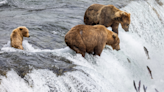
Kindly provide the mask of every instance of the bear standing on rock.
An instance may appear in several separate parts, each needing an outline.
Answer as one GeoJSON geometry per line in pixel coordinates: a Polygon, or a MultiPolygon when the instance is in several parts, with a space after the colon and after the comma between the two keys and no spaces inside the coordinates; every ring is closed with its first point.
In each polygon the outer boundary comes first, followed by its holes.
{"type": "Polygon", "coordinates": [[[107,27],[110,27],[108,26],[112,27],[112,31],[113,31],[118,34],[118,27],[120,22],[122,26],[122,27],[125,31],[129,31],[130,17],[130,13],[125,12],[120,10],[114,6],[112,5],[104,5],[98,4],[94,4],[90,6],[86,11],[84,17],[84,23],[87,25],[94,25],[99,24],[103,25],[107,27]]]}
{"type": "Polygon", "coordinates": [[[11,43],[11,47],[14,47],[15,48],[24,50],[22,45],[23,37],[30,37],[29,32],[29,31],[26,27],[22,26],[19,27],[13,30],[10,36],[11,43]]]}
{"type": "Polygon", "coordinates": [[[111,45],[113,49],[120,50],[120,46],[119,45],[120,41],[118,36],[117,34],[113,32],[108,30],[105,26],[101,25],[97,25],[93,26],[89,25],[78,25],[74,27],[70,29],[71,30],[67,32],[65,36],[65,42],[67,45],[68,46],[72,49],[78,53],[82,54],[83,58],[85,56],[85,52],[87,52],[91,54],[93,53],[95,55],[99,55],[99,57],[106,44],[109,45],[111,45]]]}

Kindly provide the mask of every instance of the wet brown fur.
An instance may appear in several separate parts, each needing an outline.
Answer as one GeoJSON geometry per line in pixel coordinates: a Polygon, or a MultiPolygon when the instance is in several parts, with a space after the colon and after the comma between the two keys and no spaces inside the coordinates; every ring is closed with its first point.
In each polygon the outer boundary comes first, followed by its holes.
{"type": "Polygon", "coordinates": [[[78,25],[74,27],[67,32],[65,36],[65,42],[67,45],[68,46],[72,49],[78,53],[82,54],[83,58],[85,56],[85,52],[90,53],[90,54],[93,53],[95,55],[99,55],[99,57],[106,44],[109,45],[111,45],[113,49],[119,50],[120,49],[119,45],[120,41],[117,34],[113,32],[108,30],[105,26],[101,25],[97,25],[93,26],[89,25],[78,25]]]}
{"type": "Polygon", "coordinates": [[[103,25],[107,27],[110,27],[108,26],[112,27],[112,31],[113,31],[118,34],[118,27],[120,22],[122,26],[122,28],[126,31],[130,30],[129,29],[130,19],[130,13],[125,12],[120,10],[114,6],[112,5],[104,5],[98,4],[94,4],[90,6],[86,11],[84,17],[84,23],[87,25],[94,25],[99,24],[103,25]]]}
{"type": "Polygon", "coordinates": [[[20,27],[19,27],[13,30],[10,36],[11,46],[12,47],[19,49],[22,49],[23,51],[22,40],[23,42],[23,37],[30,37],[29,32],[29,31],[26,27],[22,26],[20,27]]]}

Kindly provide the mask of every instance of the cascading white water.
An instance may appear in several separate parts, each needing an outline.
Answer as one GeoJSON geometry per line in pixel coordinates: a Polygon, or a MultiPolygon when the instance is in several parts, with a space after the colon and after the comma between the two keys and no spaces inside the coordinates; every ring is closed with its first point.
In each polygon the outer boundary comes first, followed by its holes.
{"type": "MultiPolygon", "coordinates": [[[[164,11],[164,6],[159,4],[159,2],[164,3],[164,1],[152,0],[148,0],[146,1],[133,1],[123,8],[121,10],[131,13],[131,17],[130,32],[125,32],[119,25],[119,34],[121,50],[119,51],[112,50],[110,46],[106,46],[102,53],[100,57],[87,54],[84,59],[80,54],[77,54],[73,51],[67,47],[65,48],[54,50],[44,50],[34,49],[31,44],[26,41],[23,42],[25,49],[24,53],[36,54],[34,53],[38,52],[50,52],[57,56],[61,56],[66,58],[76,65],[78,65],[74,68],[78,70],[75,71],[67,72],[60,76],[58,76],[51,71],[47,69],[34,69],[29,73],[23,79],[19,76],[18,76],[14,70],[9,71],[6,76],[0,76],[1,81],[0,88],[0,92],[61,92],[135,92],[133,84],[133,80],[138,84],[139,80],[141,80],[141,91],[139,92],[144,92],[142,86],[144,85],[148,87],[146,92],[155,92],[155,88],[160,92],[164,90],[163,86],[164,84],[164,72],[163,74],[164,66],[164,60],[163,56],[164,52],[163,50],[164,44],[164,23],[164,14],[163,9],[164,11]],[[152,70],[153,79],[151,79],[150,75],[147,69],[147,65],[152,70]],[[143,48],[146,47],[149,53],[150,59],[148,59],[143,48]],[[130,61],[129,63],[128,58],[130,61]]],[[[21,51],[12,48],[8,45],[11,43],[9,43],[2,48],[1,49],[1,53],[11,51],[21,51]]]]}

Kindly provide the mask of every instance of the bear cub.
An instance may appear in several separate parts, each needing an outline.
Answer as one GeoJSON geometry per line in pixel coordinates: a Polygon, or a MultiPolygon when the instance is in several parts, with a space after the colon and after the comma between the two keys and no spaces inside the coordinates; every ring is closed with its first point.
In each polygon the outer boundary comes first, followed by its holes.
{"type": "Polygon", "coordinates": [[[25,26],[21,26],[19,27],[18,27],[12,31],[11,35],[10,36],[11,47],[13,47],[19,49],[24,50],[22,45],[23,37],[30,37],[29,32],[29,31],[25,26]]]}

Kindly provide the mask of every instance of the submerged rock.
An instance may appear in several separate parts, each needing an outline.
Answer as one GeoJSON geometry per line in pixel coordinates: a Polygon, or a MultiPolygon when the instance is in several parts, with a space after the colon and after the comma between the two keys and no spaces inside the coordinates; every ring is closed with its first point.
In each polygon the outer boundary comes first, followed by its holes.
{"type": "Polygon", "coordinates": [[[76,70],[74,68],[75,65],[69,60],[64,57],[58,56],[55,55],[49,52],[30,53],[14,52],[6,52],[2,54],[0,54],[1,58],[0,63],[0,73],[2,76],[6,76],[6,73],[12,69],[16,72],[17,72],[18,75],[23,78],[34,69],[48,69],[52,71],[57,75],[61,75],[65,73],[66,72],[72,71],[76,70]]]}

